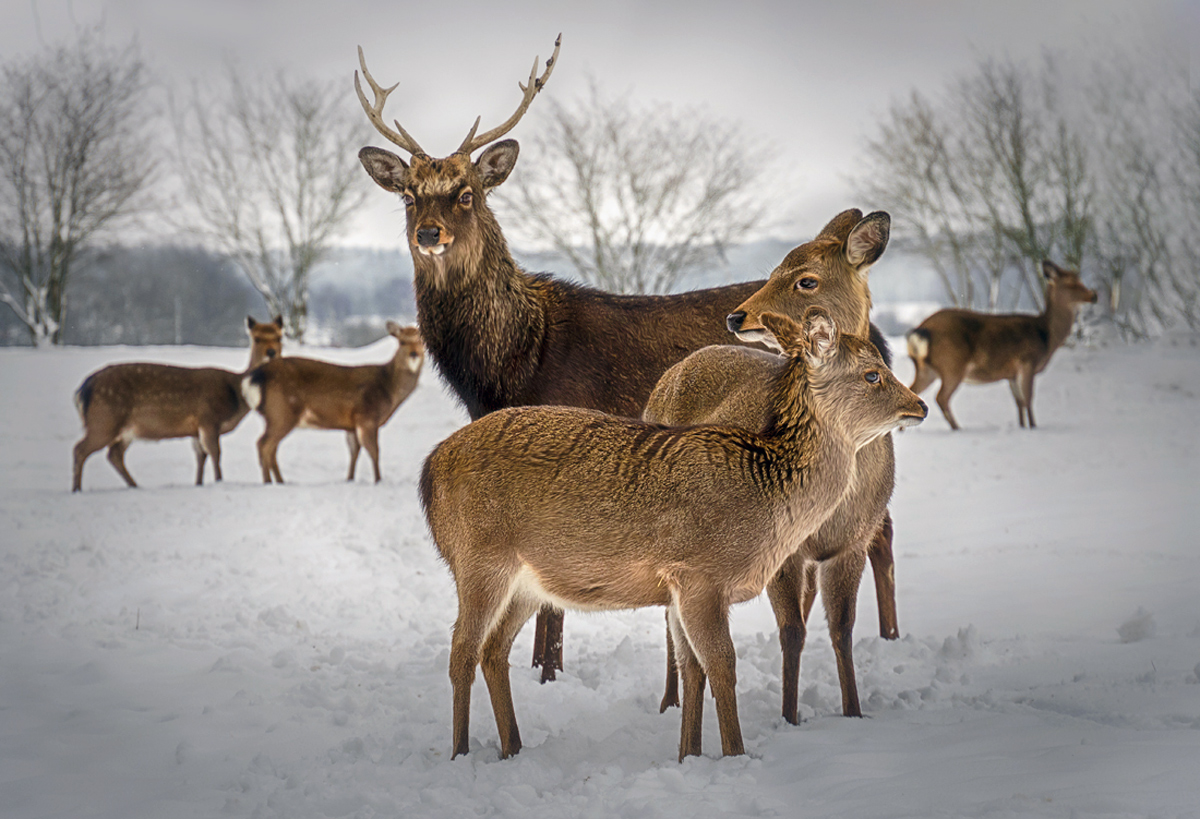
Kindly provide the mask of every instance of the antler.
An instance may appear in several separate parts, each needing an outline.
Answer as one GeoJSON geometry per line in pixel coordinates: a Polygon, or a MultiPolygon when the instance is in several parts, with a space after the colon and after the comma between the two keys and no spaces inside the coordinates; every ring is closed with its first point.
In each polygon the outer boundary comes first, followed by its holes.
{"type": "Polygon", "coordinates": [[[366,67],[363,49],[359,45],[358,54],[363,75],[372,89],[375,99],[375,105],[369,104],[361,86],[358,71],[355,72],[355,86],[357,94],[365,112],[376,129],[388,140],[413,155],[425,155],[424,151],[415,140],[405,130],[395,119],[396,132],[387,126],[382,117],[382,110],[389,94],[397,87],[398,83],[385,89],[376,82],[366,67]]]}
{"type": "Polygon", "coordinates": [[[554,52],[546,62],[545,72],[538,78],[537,73],[539,57],[535,57],[528,84],[517,83],[523,92],[523,99],[516,111],[508,120],[499,126],[477,137],[475,136],[481,117],[477,118],[466,138],[455,152],[469,155],[477,149],[494,141],[507,133],[520,121],[533,99],[546,83],[556,63],[561,41],[561,32],[556,39],[554,52]]]}

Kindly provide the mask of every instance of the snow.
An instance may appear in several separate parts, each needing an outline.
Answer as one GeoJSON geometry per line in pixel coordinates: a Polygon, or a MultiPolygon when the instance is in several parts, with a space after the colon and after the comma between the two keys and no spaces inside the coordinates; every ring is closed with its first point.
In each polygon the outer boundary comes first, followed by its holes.
{"type": "MultiPolygon", "coordinates": [[[[532,625],[523,630],[512,655],[514,696],[525,749],[503,762],[482,677],[474,688],[471,754],[451,762],[448,645],[456,605],[453,583],[427,536],[414,485],[425,454],[466,420],[431,370],[381,434],[383,483],[343,481],[348,455],[340,432],[296,431],[280,447],[285,486],[262,486],[253,447],[262,422],[253,414],[223,442],[225,483],[195,488],[189,442],[135,443],[126,460],[141,488],[128,491],[99,452],[85,466],[83,493],[69,494],[71,451],[81,429],[70,396],[87,372],[122,359],[241,368],[245,350],[179,347],[0,350],[0,815],[6,817],[637,817],[780,816],[829,817],[1200,817],[1200,511],[1200,346],[1186,335],[1152,345],[1062,350],[1036,384],[1037,431],[1020,430],[1006,384],[962,388],[953,401],[964,431],[953,434],[938,413],[897,438],[898,483],[894,501],[900,641],[880,640],[870,572],[860,590],[855,655],[865,719],[842,718],[834,658],[822,622],[815,623],[802,660],[801,726],[779,719],[778,644],[769,608],[762,599],[735,608],[739,706],[748,755],[723,760],[711,700],[705,718],[705,756],[676,763],[680,712],[657,713],[665,665],[662,611],[567,615],[564,674],[544,687],[528,666],[532,625]]],[[[308,354],[352,363],[387,359],[395,344],[388,340],[357,351],[306,349],[308,354]]]]}

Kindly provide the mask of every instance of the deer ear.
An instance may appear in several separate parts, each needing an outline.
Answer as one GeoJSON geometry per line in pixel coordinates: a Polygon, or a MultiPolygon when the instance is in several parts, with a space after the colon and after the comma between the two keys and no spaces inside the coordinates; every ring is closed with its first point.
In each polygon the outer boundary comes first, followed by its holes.
{"type": "Polygon", "coordinates": [[[861,210],[852,208],[837,214],[818,234],[817,238],[830,238],[845,241],[852,228],[860,222],[863,218],[861,210]]]}
{"type": "Polygon", "coordinates": [[[489,190],[501,184],[509,175],[516,163],[519,151],[519,146],[516,140],[508,139],[496,143],[486,148],[474,163],[485,189],[489,190]]]}
{"type": "Polygon", "coordinates": [[[1042,260],[1042,271],[1045,278],[1051,281],[1055,280],[1062,272],[1061,268],[1060,268],[1050,260],[1042,260]]]}
{"type": "Polygon", "coordinates": [[[848,263],[862,274],[866,273],[867,269],[878,260],[886,248],[890,235],[890,214],[877,210],[860,220],[849,233],[846,242],[846,256],[848,263]]]}
{"type": "Polygon", "coordinates": [[[395,337],[400,338],[403,331],[402,327],[392,320],[388,320],[385,325],[386,332],[395,337]]]}
{"type": "Polygon", "coordinates": [[[804,335],[801,327],[789,317],[777,313],[767,312],[761,314],[759,318],[762,324],[775,338],[777,344],[785,355],[793,354],[804,344],[804,335]]]}
{"type": "Polygon", "coordinates": [[[810,363],[816,365],[823,364],[831,355],[836,345],[837,337],[837,329],[830,314],[823,308],[813,305],[806,310],[802,320],[804,331],[807,338],[807,345],[805,352],[810,363]]]}
{"type": "Polygon", "coordinates": [[[253,317],[247,314],[247,330],[253,330],[257,323],[253,317]]]}
{"type": "Polygon", "coordinates": [[[360,149],[359,158],[366,171],[379,186],[391,192],[402,193],[407,184],[408,165],[398,156],[388,151],[371,146],[360,149]]]}

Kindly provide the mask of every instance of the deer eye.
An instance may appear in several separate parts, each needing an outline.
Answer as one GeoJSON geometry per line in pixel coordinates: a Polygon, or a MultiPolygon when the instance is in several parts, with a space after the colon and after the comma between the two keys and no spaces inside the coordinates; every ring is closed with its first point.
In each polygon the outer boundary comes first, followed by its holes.
{"type": "Polygon", "coordinates": [[[469,190],[465,190],[460,196],[458,201],[460,205],[467,207],[471,206],[473,199],[473,193],[469,190]]]}
{"type": "Polygon", "coordinates": [[[415,204],[415,200],[413,196],[409,193],[406,192],[402,195],[402,199],[406,207],[410,207],[415,204]]]}
{"type": "Polygon", "coordinates": [[[875,384],[879,383],[881,377],[879,371],[869,371],[865,373],[864,377],[867,382],[871,384],[875,384]]]}
{"type": "Polygon", "coordinates": [[[797,289],[808,290],[815,290],[818,286],[818,280],[812,277],[803,277],[797,281],[796,286],[797,289]]]}

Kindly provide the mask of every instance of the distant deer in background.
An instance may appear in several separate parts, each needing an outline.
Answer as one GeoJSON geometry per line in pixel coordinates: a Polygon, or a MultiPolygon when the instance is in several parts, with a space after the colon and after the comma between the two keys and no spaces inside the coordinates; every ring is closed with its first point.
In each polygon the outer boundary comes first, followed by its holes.
{"type": "Polygon", "coordinates": [[[241,389],[249,406],[259,412],[266,421],[266,428],[257,445],[264,483],[284,483],[277,460],[278,445],[295,427],[345,430],[350,454],[348,481],[353,481],[360,448],[365,448],[372,461],[376,484],[380,481],[378,432],[415,388],[424,360],[424,350],[418,330],[413,326],[403,327],[389,320],[386,331],[400,343],[391,362],[378,365],[345,366],[306,358],[291,357],[269,362],[251,371],[241,379],[241,389]]]}
{"type": "MultiPolygon", "coordinates": [[[[789,723],[797,724],[799,665],[818,583],[825,608],[842,691],[843,714],[861,716],[852,656],[853,632],[859,583],[870,552],[884,551],[891,558],[891,521],[887,509],[894,485],[895,463],[891,436],[887,433],[864,446],[855,455],[855,479],[829,518],[797,547],[766,587],[777,620],[782,651],[782,714],[789,723]]],[[[885,250],[890,232],[890,215],[880,211],[864,217],[856,208],[837,215],[814,240],[793,250],[761,289],[729,316],[729,327],[744,338],[764,338],[772,347],[779,347],[764,325],[763,313],[802,313],[806,303],[828,308],[838,325],[851,335],[867,336],[871,303],[867,273],[885,250]]],[[[651,394],[642,419],[674,426],[702,424],[733,425],[751,431],[761,430],[769,419],[771,400],[770,385],[778,380],[787,363],[787,358],[746,347],[721,345],[702,348],[667,371],[651,394]]],[[[882,635],[888,638],[898,638],[892,563],[876,559],[876,587],[882,635]]],[[[678,704],[677,675],[669,628],[667,686],[659,710],[678,704]]]]}
{"type": "MultiPolygon", "coordinates": [[[[85,428],[85,435],[74,447],[73,491],[80,491],[84,462],[93,452],[108,446],[108,460],[130,488],[138,486],[124,464],[124,452],[134,439],[156,440],[191,436],[197,462],[195,485],[202,485],[206,457],[212,456],[214,480],[222,481],[219,436],[233,430],[249,410],[240,392],[241,374],[217,368],[190,368],[150,363],[127,363],[108,366],[88,376],[75,393],[76,405],[85,428]]],[[[247,316],[247,327],[251,344],[249,369],[278,356],[282,348],[282,318],[278,316],[271,323],[259,323],[247,316]]]]}
{"type": "Polygon", "coordinates": [[[427,458],[420,480],[421,500],[436,545],[454,575],[459,603],[449,659],[453,694],[453,757],[468,752],[471,690],[478,664],[482,666],[499,732],[502,758],[521,749],[510,689],[508,654],[521,625],[544,603],[593,611],[666,606],[684,681],[679,759],[700,753],[704,686],[708,679],[716,700],[723,754],[744,753],[736,702],[736,655],[728,629],[728,606],[756,597],[788,556],[837,506],[853,478],[855,451],[897,426],[919,423],[927,413],[923,402],[895,379],[875,348],[867,341],[838,333],[827,311],[811,306],[799,326],[783,315],[765,314],[761,320],[789,357],[771,386],[767,423],[760,433],[729,426],[665,427],[576,408],[543,406],[512,408],[487,415],[446,438],[427,458]]]}
{"type": "Polygon", "coordinates": [[[906,335],[908,352],[917,369],[911,389],[919,394],[937,379],[942,379],[936,400],[951,429],[958,430],[959,426],[950,409],[950,399],[961,383],[982,384],[1008,379],[1017,407],[1020,426],[1036,427],[1032,407],[1034,376],[1044,370],[1054,353],[1069,336],[1077,310],[1082,304],[1097,302],[1097,293],[1082,284],[1078,272],[1066,270],[1045,259],[1042,264],[1047,283],[1045,307],[1041,314],[989,314],[959,309],[947,309],[936,312],[906,335]]]}
{"type": "MultiPolygon", "coordinates": [[[[496,141],[515,127],[550,76],[558,58],[558,42],[540,77],[536,59],[516,112],[500,126],[477,136],[478,118],[458,150],[444,159],[431,158],[397,121],[394,129],[385,122],[381,111],[394,87],[381,87],[367,70],[363,51],[358,49],[361,72],[375,98],[368,102],[357,71],[354,82],[361,105],[378,132],[411,156],[411,164],[389,151],[367,146],[358,153],[365,170],[379,186],[402,197],[413,264],[418,326],[434,364],[473,420],[505,407],[548,404],[589,408],[627,417],[638,417],[655,383],[666,369],[702,346],[732,342],[725,326],[726,316],[767,283],[761,280],[681,294],[622,297],[544,275],[528,275],[512,258],[499,225],[485,198],[515,167],[519,150],[516,140],[496,141]],[[470,156],[483,148],[475,162],[470,156]]],[[[533,665],[542,667],[542,681],[554,679],[554,670],[561,667],[562,614],[549,607],[538,614],[533,665]]]]}

